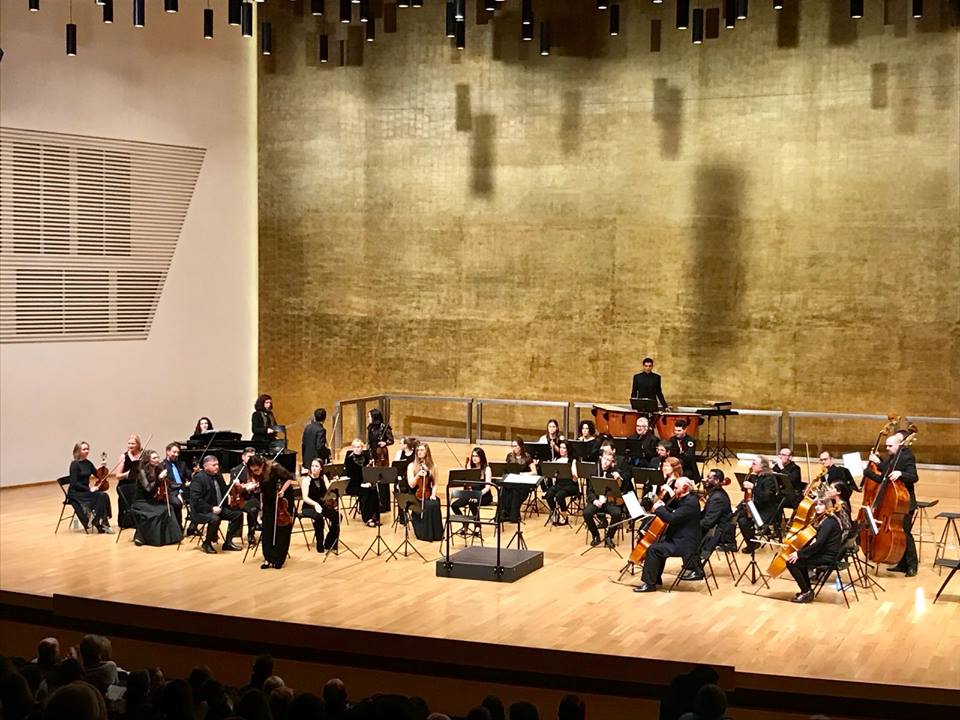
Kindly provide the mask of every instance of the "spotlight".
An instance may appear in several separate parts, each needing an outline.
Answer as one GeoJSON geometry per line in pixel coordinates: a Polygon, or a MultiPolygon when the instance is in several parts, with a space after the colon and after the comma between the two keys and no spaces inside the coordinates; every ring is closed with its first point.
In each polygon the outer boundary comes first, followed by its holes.
{"type": "Polygon", "coordinates": [[[522,24],[527,25],[533,25],[533,17],[532,0],[522,0],[521,9],[521,14],[522,24]]]}
{"type": "Polygon", "coordinates": [[[133,0],[133,23],[134,27],[139,27],[141,28],[145,26],[145,0],[133,0]]]}
{"type": "Polygon", "coordinates": [[[411,5],[410,4],[409,0],[398,0],[397,5],[398,8],[407,8],[411,5]]]}
{"type": "Polygon", "coordinates": [[[727,29],[731,29],[735,28],[737,17],[736,5],[737,5],[736,0],[724,0],[724,14],[725,26],[727,29]]]}
{"type": "Polygon", "coordinates": [[[747,19],[748,15],[748,0],[737,0],[737,20],[743,20],[747,19]]]}
{"type": "Polygon", "coordinates": [[[612,36],[618,36],[620,33],[620,4],[612,4],[609,9],[609,34],[612,36]]]}
{"type": "Polygon", "coordinates": [[[697,45],[702,44],[704,36],[704,10],[701,8],[694,8],[692,16],[692,42],[697,45]]]}
{"type": "Polygon", "coordinates": [[[447,0],[445,8],[445,33],[447,38],[454,38],[456,35],[456,29],[455,8],[453,0],[447,0]]]}
{"type": "Polygon", "coordinates": [[[366,23],[366,41],[371,43],[375,41],[375,29],[376,23],[372,18],[370,21],[366,23]]]}
{"type": "Polygon", "coordinates": [[[778,11],[783,9],[783,0],[773,0],[773,9],[778,11]]]}
{"type": "Polygon", "coordinates": [[[244,1],[241,7],[242,11],[241,20],[241,29],[243,37],[253,37],[253,6],[252,2],[244,1]]]}
{"type": "Polygon", "coordinates": [[[34,12],[39,12],[39,0],[28,0],[28,7],[29,11],[34,12]]]}
{"type": "Polygon", "coordinates": [[[546,56],[550,55],[550,27],[549,22],[540,22],[540,56],[546,56]]]}
{"type": "Polygon", "coordinates": [[[370,11],[370,0],[360,0],[359,14],[359,18],[361,23],[368,23],[370,11]]]}
{"type": "Polygon", "coordinates": [[[102,19],[104,24],[112,24],[114,20],[114,9],[113,0],[104,0],[102,7],[102,19]]]}
{"type": "Polygon", "coordinates": [[[166,13],[177,13],[179,9],[178,4],[178,0],[164,0],[164,9],[166,13]]]}
{"type": "Polygon", "coordinates": [[[607,10],[608,8],[608,4],[607,0],[597,0],[596,6],[597,10],[607,10]]]}
{"type": "Polygon", "coordinates": [[[521,39],[524,41],[532,41],[534,38],[534,28],[533,24],[521,24],[521,39]]]}
{"type": "Polygon", "coordinates": [[[653,3],[656,4],[662,4],[663,0],[653,0],[653,3]]]}
{"type": "Polygon", "coordinates": [[[921,18],[923,15],[923,0],[912,0],[912,16],[915,18],[921,18]]]}
{"type": "Polygon", "coordinates": [[[352,17],[352,6],[350,0],[340,0],[340,22],[343,24],[350,24],[352,17]]]}
{"type": "Polygon", "coordinates": [[[465,50],[465,20],[459,20],[456,24],[456,32],[455,43],[458,50],[465,50]]]}
{"type": "Polygon", "coordinates": [[[328,35],[322,33],[319,37],[319,63],[329,63],[329,42],[328,35]]]}
{"type": "Polygon", "coordinates": [[[856,19],[862,18],[864,11],[864,4],[863,0],[850,0],[850,17],[856,19]]]}
{"type": "Polygon", "coordinates": [[[203,37],[206,39],[212,39],[214,31],[213,24],[214,26],[214,13],[213,9],[208,7],[204,9],[203,16],[203,37]]]}
{"type": "Polygon", "coordinates": [[[324,15],[325,8],[324,5],[325,5],[324,0],[311,0],[311,14],[315,16],[320,16],[324,15]]]}
{"type": "Polygon", "coordinates": [[[465,20],[465,0],[455,0],[455,10],[456,8],[455,18],[457,21],[461,21],[465,20]]]}
{"type": "Polygon", "coordinates": [[[261,51],[262,55],[272,55],[272,27],[270,21],[262,21],[260,27],[261,51]]]}
{"type": "Polygon", "coordinates": [[[423,0],[412,0],[412,7],[418,8],[422,8],[423,6],[423,0]]]}
{"type": "Polygon", "coordinates": [[[66,25],[66,54],[69,56],[77,56],[77,25],[71,22],[66,25]]]}
{"type": "Polygon", "coordinates": [[[689,26],[689,17],[690,11],[689,0],[677,0],[676,11],[676,29],[681,30],[687,30],[689,26]]]}
{"type": "Polygon", "coordinates": [[[234,26],[240,26],[242,21],[242,4],[241,0],[228,0],[228,24],[234,26]]]}
{"type": "Polygon", "coordinates": [[[484,11],[492,12],[496,10],[496,0],[485,0],[484,7],[484,11]]]}

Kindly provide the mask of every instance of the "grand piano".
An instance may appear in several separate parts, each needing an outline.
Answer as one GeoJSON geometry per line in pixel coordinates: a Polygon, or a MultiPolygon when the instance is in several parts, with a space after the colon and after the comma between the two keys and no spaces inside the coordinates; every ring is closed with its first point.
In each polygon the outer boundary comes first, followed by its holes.
{"type": "Polygon", "coordinates": [[[204,455],[213,455],[218,458],[221,472],[225,473],[240,463],[243,450],[247,447],[252,447],[260,454],[269,459],[280,452],[275,461],[292,473],[297,474],[297,453],[286,448],[286,440],[256,441],[242,438],[240,433],[222,430],[217,430],[195,435],[186,441],[179,443],[181,448],[180,459],[191,466],[198,465],[204,455]]]}

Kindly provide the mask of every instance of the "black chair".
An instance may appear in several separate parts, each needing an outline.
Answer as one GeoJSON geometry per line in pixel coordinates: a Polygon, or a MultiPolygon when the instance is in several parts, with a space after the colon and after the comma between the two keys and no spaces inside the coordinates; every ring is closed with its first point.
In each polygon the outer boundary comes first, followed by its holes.
{"type": "MultiPolygon", "coordinates": [[[[303,520],[306,519],[313,523],[313,518],[304,515],[302,511],[303,506],[302,489],[295,485],[294,487],[295,509],[295,518],[298,524],[299,529],[293,531],[300,533],[303,538],[308,551],[311,549],[309,537],[312,533],[315,545],[318,537],[315,528],[310,530],[304,527],[303,520]]],[[[322,514],[318,522],[325,522],[322,514]]]]}
{"type": "Polygon", "coordinates": [[[710,596],[712,596],[712,590],[710,586],[710,580],[712,579],[715,587],[719,589],[715,574],[709,556],[701,561],[701,552],[709,536],[704,536],[698,546],[697,551],[684,559],[680,570],[675,577],[667,592],[672,592],[683,580],[682,575],[688,571],[696,573],[700,576],[695,582],[703,580],[710,596]]]}
{"type": "MultiPolygon", "coordinates": [[[[116,489],[118,497],[122,497],[127,508],[128,517],[134,522],[134,539],[136,539],[139,529],[137,514],[132,509],[136,485],[134,484],[128,484],[124,485],[118,485],[116,489]]],[[[123,532],[126,528],[118,522],[115,544],[118,543],[123,532]]]]}
{"type": "Polygon", "coordinates": [[[938,568],[943,567],[950,568],[950,572],[937,592],[933,601],[934,605],[948,584],[957,572],[960,567],[960,560],[947,558],[940,558],[935,562],[938,568]]]}
{"type": "MultiPolygon", "coordinates": [[[[71,524],[76,516],[76,510],[73,504],[75,502],[68,498],[67,492],[70,482],[70,476],[57,478],[58,487],[61,489],[63,496],[59,519],[55,529],[55,534],[57,534],[60,526],[67,514],[69,508],[70,515],[67,524],[71,524]]],[[[84,526],[84,532],[87,533],[87,528],[84,526]]]]}
{"type": "Polygon", "coordinates": [[[828,581],[835,578],[837,588],[842,591],[846,607],[850,610],[850,603],[846,592],[852,589],[855,598],[859,603],[859,597],[856,587],[857,582],[852,573],[851,568],[860,549],[854,540],[848,540],[842,547],[836,561],[831,564],[814,567],[819,573],[819,577],[814,587],[814,599],[818,596],[828,581]],[[847,573],[847,582],[845,582],[841,574],[844,569],[847,573]]]}

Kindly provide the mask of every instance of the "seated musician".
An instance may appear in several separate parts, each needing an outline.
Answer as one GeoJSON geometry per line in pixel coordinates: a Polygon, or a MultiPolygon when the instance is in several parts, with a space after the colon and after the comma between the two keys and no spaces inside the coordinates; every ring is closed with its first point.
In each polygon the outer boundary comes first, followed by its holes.
{"type": "Polygon", "coordinates": [[[661,441],[655,446],[655,456],[651,459],[649,468],[660,470],[662,473],[664,464],[670,456],[669,448],[666,442],[661,441]]]}
{"type": "Polygon", "coordinates": [[[675,422],[673,437],[669,438],[666,443],[670,456],[680,459],[683,467],[683,475],[692,479],[696,483],[700,483],[701,477],[697,464],[695,440],[686,434],[688,421],[682,418],[675,422]]]}
{"type": "MultiPolygon", "coordinates": [[[[753,461],[751,467],[751,474],[743,484],[744,490],[752,490],[754,504],[765,527],[778,521],[781,510],[781,498],[777,482],[772,473],[769,461],[758,455],[753,461]]],[[[737,522],[744,540],[743,554],[752,554],[755,550],[756,525],[751,510],[742,503],[737,512],[737,522]]]]}
{"type": "Polygon", "coordinates": [[[206,535],[201,546],[202,551],[209,554],[217,554],[213,544],[216,540],[221,520],[225,520],[229,523],[222,549],[226,551],[236,551],[241,549],[232,543],[232,539],[241,533],[243,517],[240,511],[226,507],[227,488],[220,473],[219,460],[213,455],[206,455],[202,461],[202,468],[194,477],[190,486],[190,507],[193,520],[197,523],[206,523],[206,535]]]}
{"type": "Polygon", "coordinates": [[[895,565],[887,568],[887,572],[904,572],[908,578],[917,574],[918,562],[915,541],[912,535],[913,516],[917,506],[915,488],[918,478],[915,456],[911,448],[902,444],[906,436],[903,430],[886,437],[885,446],[888,456],[882,461],[874,454],[870,454],[870,461],[877,464],[879,472],[873,472],[868,466],[864,471],[864,477],[879,482],[885,477],[892,481],[900,481],[908,491],[910,500],[909,511],[903,514],[903,530],[905,534],[906,547],[901,560],[895,565]]]}
{"type": "Polygon", "coordinates": [[[651,463],[657,456],[657,449],[658,441],[656,436],[650,426],[649,420],[644,416],[640,416],[636,422],[635,433],[628,436],[628,440],[636,441],[640,441],[641,445],[640,452],[631,457],[630,464],[636,467],[641,467],[646,468],[651,467],[651,463]]]}
{"type": "Polygon", "coordinates": [[[565,526],[570,523],[566,515],[568,511],[566,499],[579,496],[580,492],[576,460],[570,457],[568,444],[566,440],[561,440],[558,444],[558,456],[553,462],[570,463],[572,479],[559,479],[545,491],[544,498],[549,506],[554,526],[565,526]]]}
{"type": "Polygon", "coordinates": [[[230,470],[231,491],[236,484],[241,485],[239,495],[242,502],[239,506],[231,504],[234,510],[241,510],[246,517],[247,527],[247,542],[252,545],[255,541],[255,531],[259,525],[258,518],[260,510],[259,489],[257,481],[251,476],[248,470],[248,462],[256,453],[254,447],[244,447],[241,457],[241,462],[230,470]]]}
{"type": "MultiPolygon", "coordinates": [[[[736,551],[736,544],[734,526],[732,520],[732,507],[730,497],[724,488],[725,480],[723,471],[717,467],[709,471],[704,481],[707,496],[706,503],[701,511],[700,524],[701,537],[706,538],[700,549],[701,564],[707,560],[718,545],[727,550],[736,551]]],[[[703,578],[699,571],[687,570],[681,578],[685,580],[698,580],[703,578]]]]}
{"type": "Polygon", "coordinates": [[[578,442],[590,443],[589,448],[582,459],[592,462],[597,462],[599,454],[596,441],[596,430],[593,421],[589,420],[584,420],[580,423],[579,430],[579,436],[576,438],[578,442]]]}
{"type": "Polygon", "coordinates": [[[809,575],[809,568],[832,565],[836,561],[840,551],[845,533],[844,522],[849,530],[849,519],[842,510],[828,514],[834,505],[834,500],[828,498],[817,501],[815,506],[816,516],[813,522],[817,528],[816,536],[800,549],[793,552],[787,557],[787,568],[797,583],[800,591],[792,598],[795,603],[809,603],[813,601],[814,596],[809,575]]]}
{"type": "MultiPolygon", "coordinates": [[[[521,507],[531,491],[529,487],[505,486],[500,493],[500,503],[498,509],[500,522],[520,523],[521,507]]],[[[514,438],[511,447],[505,458],[505,463],[520,466],[518,472],[526,474],[536,474],[535,462],[531,456],[525,451],[523,439],[519,436],[514,438]]]]}
{"type": "Polygon", "coordinates": [[[207,416],[203,416],[198,419],[192,436],[195,437],[214,430],[213,422],[207,416]]]}
{"type": "Polygon", "coordinates": [[[273,406],[272,397],[267,394],[261,394],[255,403],[254,411],[251,417],[252,441],[257,442],[266,443],[276,438],[276,430],[277,422],[273,410],[273,406]]]}
{"type": "Polygon", "coordinates": [[[841,498],[848,515],[852,516],[851,498],[854,492],[861,492],[849,470],[843,466],[837,465],[829,451],[822,451],[819,455],[819,460],[826,474],[823,478],[824,482],[835,489],[841,498]]]}
{"type": "Polygon", "coordinates": [[[450,507],[453,512],[460,515],[464,514],[463,509],[468,506],[471,513],[475,518],[479,518],[479,508],[493,504],[493,496],[492,471],[488,463],[485,452],[482,448],[476,447],[472,450],[465,464],[466,469],[479,469],[481,473],[481,479],[487,483],[481,488],[477,486],[462,487],[451,491],[452,502],[450,507]]]}
{"type": "Polygon", "coordinates": [[[415,460],[407,467],[407,479],[410,490],[417,493],[421,500],[422,512],[413,512],[411,520],[417,539],[424,541],[438,541],[443,539],[443,529],[440,500],[437,495],[438,489],[438,475],[436,465],[432,457],[431,449],[427,443],[422,443],[417,447],[415,460]]]}
{"type": "Polygon", "coordinates": [[[96,469],[89,459],[90,445],[82,440],[73,447],[73,459],[69,468],[70,481],[67,491],[67,500],[73,509],[77,518],[86,530],[92,526],[99,533],[113,533],[108,520],[112,515],[110,498],[106,491],[90,489],[90,478],[96,474],[96,469]]]}
{"type": "Polygon", "coordinates": [[[301,513],[303,517],[309,518],[313,524],[317,552],[330,551],[335,547],[339,539],[340,527],[340,514],[335,499],[329,502],[324,499],[328,489],[320,458],[316,457],[311,461],[308,474],[301,479],[302,497],[301,513]],[[325,536],[325,520],[330,526],[330,533],[325,536]]]}
{"type": "Polygon", "coordinates": [[[180,460],[180,445],[174,442],[167,445],[165,449],[165,457],[163,465],[168,477],[168,483],[171,488],[171,492],[178,497],[181,510],[186,500],[191,474],[185,463],[180,460]]]}
{"type": "Polygon", "coordinates": [[[135,519],[136,530],[134,541],[136,545],[160,546],[179,543],[181,536],[182,501],[172,488],[168,473],[156,451],[143,450],[138,473],[138,480],[131,511],[135,519]]]}
{"type": "Polygon", "coordinates": [[[793,491],[787,495],[785,492],[784,507],[796,508],[805,492],[806,484],[802,482],[801,470],[798,464],[793,461],[791,448],[780,448],[777,459],[772,467],[773,472],[780,474],[786,475],[789,481],[789,486],[793,491]]]}
{"type": "Polygon", "coordinates": [[[670,557],[681,557],[685,559],[696,553],[700,543],[700,522],[701,518],[699,502],[691,492],[694,488],[694,481],[686,477],[681,477],[675,481],[675,495],[668,505],[659,500],[654,507],[654,514],[668,525],[662,538],[651,545],[647,551],[642,570],[642,583],[633,590],[639,593],[654,592],[662,582],[662,574],[666,559],[670,557]]]}
{"type": "Polygon", "coordinates": [[[551,452],[551,462],[558,456],[558,443],[566,438],[560,432],[558,420],[552,418],[548,420],[545,434],[541,435],[538,442],[548,444],[551,452]]]}
{"type": "MultiPolygon", "coordinates": [[[[583,519],[591,535],[591,546],[595,547],[602,543],[597,523],[597,515],[609,517],[603,542],[608,547],[614,547],[612,526],[621,520],[623,515],[623,508],[622,504],[597,495],[592,485],[588,480],[586,496],[586,501],[583,512],[583,519]]],[[[611,478],[618,481],[621,493],[629,492],[633,490],[632,478],[625,468],[621,468],[613,451],[609,450],[601,454],[598,470],[598,477],[611,478]]]]}
{"type": "Polygon", "coordinates": [[[661,382],[661,376],[653,372],[654,362],[651,357],[645,357],[642,362],[642,372],[635,374],[633,378],[631,393],[631,398],[637,398],[656,399],[662,408],[667,408],[668,404],[665,399],[662,391],[661,382]]]}
{"type": "Polygon", "coordinates": [[[362,520],[368,527],[375,527],[380,521],[379,499],[378,490],[371,484],[363,481],[363,468],[374,464],[370,452],[365,448],[361,439],[355,438],[352,443],[344,458],[344,472],[349,479],[347,494],[356,497],[362,520]]]}

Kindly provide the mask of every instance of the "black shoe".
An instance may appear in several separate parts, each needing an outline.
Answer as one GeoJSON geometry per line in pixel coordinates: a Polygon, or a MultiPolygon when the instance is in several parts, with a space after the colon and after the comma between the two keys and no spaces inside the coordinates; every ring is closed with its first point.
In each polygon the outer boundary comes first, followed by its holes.
{"type": "Polygon", "coordinates": [[[905,576],[908,577],[914,577],[918,574],[916,569],[909,569],[905,571],[905,576]]]}
{"type": "Polygon", "coordinates": [[[196,527],[192,526],[187,528],[185,532],[185,536],[188,537],[195,536],[197,533],[196,527]]]}
{"type": "Polygon", "coordinates": [[[813,590],[809,590],[809,591],[797,594],[792,600],[792,602],[802,604],[807,604],[813,602],[814,596],[813,590]]]}
{"type": "Polygon", "coordinates": [[[740,551],[741,553],[751,555],[755,552],[753,548],[750,544],[746,544],[740,551]]]}
{"type": "Polygon", "coordinates": [[[907,569],[899,565],[891,566],[886,568],[886,572],[897,573],[906,573],[907,569]]]}
{"type": "Polygon", "coordinates": [[[601,538],[598,536],[593,538],[592,539],[590,544],[592,548],[593,547],[599,546],[602,542],[601,538]]]}
{"type": "Polygon", "coordinates": [[[727,552],[736,552],[737,548],[736,544],[731,544],[727,545],[719,545],[718,548],[720,551],[727,552]]]}
{"type": "Polygon", "coordinates": [[[209,543],[205,542],[201,544],[201,549],[204,553],[209,554],[217,554],[217,552],[213,546],[209,543]]]}
{"type": "Polygon", "coordinates": [[[643,582],[641,585],[633,588],[633,592],[638,593],[643,593],[656,592],[658,586],[654,585],[649,585],[643,582]]]}
{"type": "Polygon", "coordinates": [[[236,545],[231,542],[225,542],[222,547],[222,551],[240,551],[242,548],[236,545]]]}
{"type": "Polygon", "coordinates": [[[139,547],[139,546],[143,546],[144,544],[143,540],[135,536],[134,540],[134,544],[139,547]]]}
{"type": "Polygon", "coordinates": [[[273,566],[270,562],[265,562],[261,564],[260,569],[264,570],[272,568],[273,566]]]}
{"type": "Polygon", "coordinates": [[[704,579],[704,575],[698,572],[689,570],[682,573],[680,577],[681,581],[698,581],[704,579]]]}

